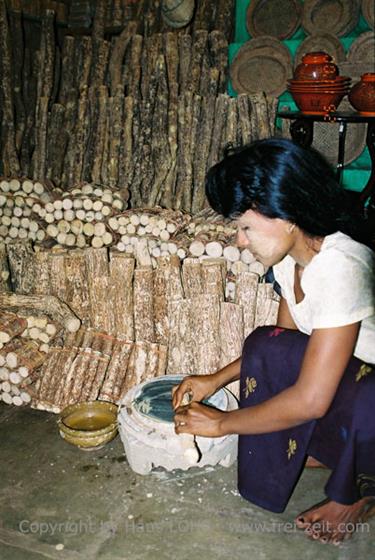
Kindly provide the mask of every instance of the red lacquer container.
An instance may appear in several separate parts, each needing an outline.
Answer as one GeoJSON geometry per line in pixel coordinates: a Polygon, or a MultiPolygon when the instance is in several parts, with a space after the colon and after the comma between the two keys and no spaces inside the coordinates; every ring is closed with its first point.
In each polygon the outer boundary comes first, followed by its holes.
{"type": "Polygon", "coordinates": [[[354,85],[351,89],[348,96],[351,105],[361,114],[367,116],[375,116],[375,73],[366,73],[361,76],[361,80],[354,85]]]}

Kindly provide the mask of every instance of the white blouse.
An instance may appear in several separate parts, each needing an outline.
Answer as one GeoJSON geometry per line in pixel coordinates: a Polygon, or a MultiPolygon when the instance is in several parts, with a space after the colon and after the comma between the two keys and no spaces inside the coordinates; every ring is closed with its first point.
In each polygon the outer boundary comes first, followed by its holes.
{"type": "Polygon", "coordinates": [[[282,295],[287,302],[292,318],[300,331],[309,334],[315,329],[339,327],[361,321],[360,329],[354,355],[365,362],[375,364],[375,255],[368,247],[355,241],[340,231],[325,237],[320,250],[303,270],[301,281],[301,287],[305,296],[301,302],[296,303],[294,291],[295,267],[295,260],[288,255],[279,263],[273,266],[274,275],[281,288],[282,295]]]}

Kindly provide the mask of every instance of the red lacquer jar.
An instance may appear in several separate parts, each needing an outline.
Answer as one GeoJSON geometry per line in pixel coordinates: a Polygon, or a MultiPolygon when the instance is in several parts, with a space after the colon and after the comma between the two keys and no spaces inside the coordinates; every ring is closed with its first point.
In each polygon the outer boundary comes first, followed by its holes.
{"type": "Polygon", "coordinates": [[[333,80],[339,73],[338,67],[332,62],[332,57],[328,54],[322,51],[308,53],[302,57],[302,61],[296,68],[294,74],[294,80],[333,80]]]}
{"type": "Polygon", "coordinates": [[[361,76],[361,80],[354,85],[351,89],[348,96],[351,105],[361,114],[367,116],[375,116],[375,73],[366,73],[361,76]]]}

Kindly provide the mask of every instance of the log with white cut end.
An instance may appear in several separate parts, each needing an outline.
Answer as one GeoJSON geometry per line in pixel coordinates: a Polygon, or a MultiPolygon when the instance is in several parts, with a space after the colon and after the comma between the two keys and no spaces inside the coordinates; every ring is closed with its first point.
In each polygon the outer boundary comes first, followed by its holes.
{"type": "Polygon", "coordinates": [[[30,311],[31,309],[41,311],[50,316],[56,321],[61,324],[70,332],[75,332],[79,329],[81,322],[68,306],[57,298],[49,295],[40,295],[36,296],[28,295],[0,293],[0,308],[7,309],[16,309],[23,310],[23,314],[28,314],[26,310],[30,311]]]}
{"type": "MultiPolygon", "coordinates": [[[[0,342],[4,344],[9,342],[13,338],[20,335],[27,327],[27,321],[26,319],[15,314],[11,313],[1,310],[0,321],[0,342]]],[[[6,296],[6,293],[2,294],[0,292],[0,296],[6,296]]],[[[6,305],[0,307],[6,308],[6,305]]]]}
{"type": "Polygon", "coordinates": [[[216,241],[212,241],[212,242],[207,243],[205,247],[205,251],[207,255],[214,258],[218,258],[222,256],[223,254],[223,249],[222,244],[216,241]]]}
{"type": "Polygon", "coordinates": [[[223,249],[223,255],[228,261],[233,262],[240,260],[240,252],[238,248],[234,246],[228,246],[223,249]]]}

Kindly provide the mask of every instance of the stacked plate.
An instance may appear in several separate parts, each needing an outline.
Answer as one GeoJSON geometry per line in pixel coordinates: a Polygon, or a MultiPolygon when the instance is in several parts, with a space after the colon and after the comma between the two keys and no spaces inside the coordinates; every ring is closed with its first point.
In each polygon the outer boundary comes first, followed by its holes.
{"type": "Polygon", "coordinates": [[[306,114],[327,114],[336,111],[343,97],[349,93],[351,82],[351,78],[343,76],[339,76],[337,66],[332,63],[332,58],[327,53],[321,52],[307,53],[302,59],[302,63],[298,65],[294,73],[293,79],[288,80],[287,88],[293,97],[296,104],[301,111],[306,114]]]}

